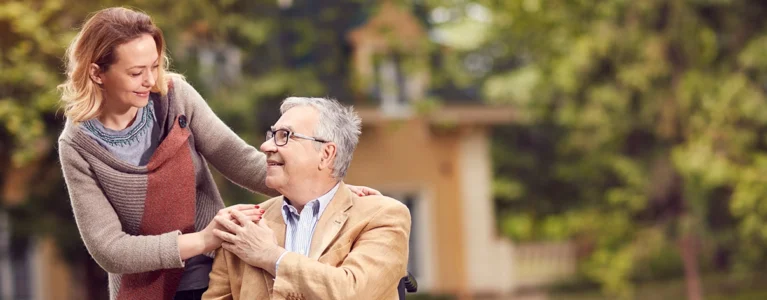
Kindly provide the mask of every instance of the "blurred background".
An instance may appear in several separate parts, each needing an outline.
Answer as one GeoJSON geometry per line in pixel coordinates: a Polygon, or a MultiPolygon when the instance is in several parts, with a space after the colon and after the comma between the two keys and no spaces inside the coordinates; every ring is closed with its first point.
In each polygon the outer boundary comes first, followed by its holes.
{"type": "MultiPolygon", "coordinates": [[[[0,0],[0,299],[107,299],[107,276],[90,257],[79,238],[58,161],[56,141],[64,123],[55,86],[64,80],[64,50],[90,13],[111,6],[126,6],[148,12],[165,33],[174,70],[185,75],[224,121],[250,144],[261,145],[264,130],[279,118],[279,102],[287,96],[329,96],[356,107],[363,119],[363,133],[346,182],[375,188],[409,205],[412,216],[409,269],[419,280],[419,293],[408,295],[411,299],[767,299],[767,200],[767,2],[754,0],[601,0],[248,0],[128,1],[0,0]]],[[[228,204],[264,201],[216,175],[223,197],[228,204]]]]}

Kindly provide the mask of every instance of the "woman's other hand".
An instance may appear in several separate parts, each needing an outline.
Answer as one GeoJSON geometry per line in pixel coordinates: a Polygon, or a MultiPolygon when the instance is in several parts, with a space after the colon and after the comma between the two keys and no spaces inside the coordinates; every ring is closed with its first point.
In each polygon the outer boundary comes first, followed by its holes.
{"type": "MultiPolygon", "coordinates": [[[[249,218],[252,222],[257,223],[262,217],[264,211],[259,205],[245,204],[236,204],[238,205],[233,205],[220,210],[216,215],[232,220],[238,224],[239,224],[238,220],[231,214],[232,209],[239,211],[249,218]]],[[[213,219],[200,233],[202,238],[205,251],[201,253],[206,253],[212,251],[220,247],[222,241],[213,234],[213,229],[223,230],[224,228],[213,219]]]]}
{"type": "Polygon", "coordinates": [[[348,184],[345,185],[350,189],[350,191],[353,193],[361,197],[367,196],[378,195],[383,195],[377,190],[373,189],[369,187],[361,186],[356,186],[348,184]]]}

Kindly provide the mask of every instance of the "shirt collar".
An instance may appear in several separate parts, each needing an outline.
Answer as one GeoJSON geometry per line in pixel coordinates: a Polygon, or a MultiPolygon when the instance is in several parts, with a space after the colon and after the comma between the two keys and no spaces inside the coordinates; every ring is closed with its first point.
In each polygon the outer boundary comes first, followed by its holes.
{"type": "MultiPolygon", "coordinates": [[[[318,202],[320,207],[316,211],[317,219],[319,219],[331,200],[333,199],[340,185],[339,181],[332,189],[323,195],[316,199],[307,203],[318,202]]],[[[287,219],[289,212],[297,212],[297,209],[292,205],[287,197],[283,197],[282,212],[284,220],[286,224],[288,223],[287,219]]]]}

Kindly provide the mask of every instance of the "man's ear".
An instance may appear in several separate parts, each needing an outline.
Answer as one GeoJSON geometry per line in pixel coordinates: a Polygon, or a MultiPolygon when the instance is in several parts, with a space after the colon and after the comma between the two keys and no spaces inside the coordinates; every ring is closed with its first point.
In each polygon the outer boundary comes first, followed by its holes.
{"type": "Polygon", "coordinates": [[[89,66],[89,75],[92,81],[99,85],[103,85],[103,82],[101,69],[97,64],[93,63],[89,66]]]}
{"type": "Polygon", "coordinates": [[[337,154],[337,146],[334,142],[329,142],[324,144],[320,151],[320,157],[321,161],[319,166],[320,170],[326,168],[332,168],[335,158],[337,154]]]}

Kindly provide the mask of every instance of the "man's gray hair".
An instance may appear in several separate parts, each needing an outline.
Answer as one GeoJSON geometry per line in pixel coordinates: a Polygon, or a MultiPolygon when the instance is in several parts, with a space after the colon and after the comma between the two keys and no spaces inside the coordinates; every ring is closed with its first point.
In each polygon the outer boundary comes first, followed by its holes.
{"type": "MultiPolygon", "coordinates": [[[[343,105],[334,99],[323,98],[289,97],[282,102],[279,113],[283,114],[292,108],[302,106],[310,106],[316,109],[319,113],[319,120],[314,133],[315,137],[334,142],[337,146],[333,169],[333,176],[338,179],[343,179],[351,162],[354,151],[358,143],[361,132],[361,120],[351,106],[347,107],[343,105]]],[[[317,143],[314,148],[321,149],[321,144],[317,143]]]]}

